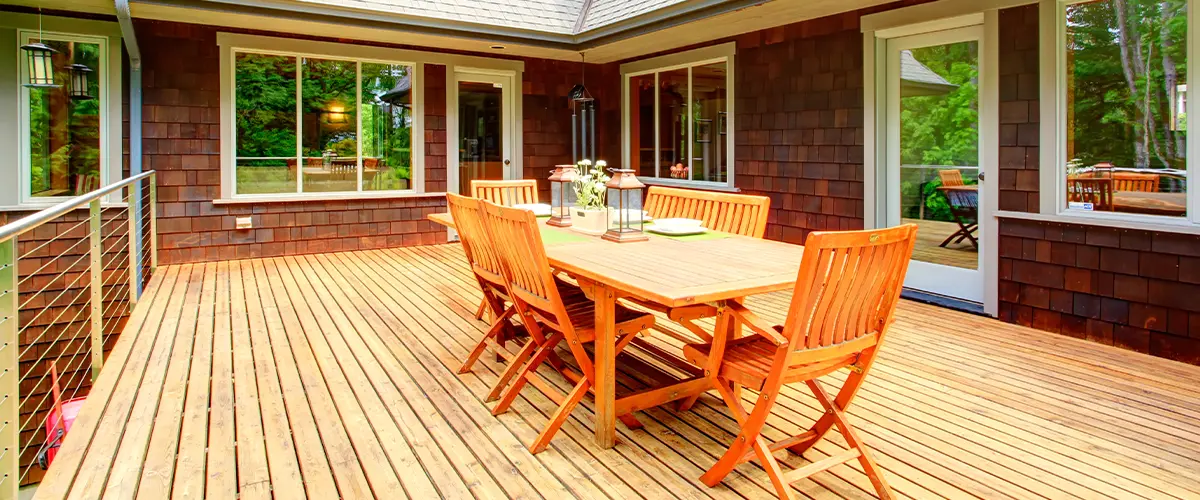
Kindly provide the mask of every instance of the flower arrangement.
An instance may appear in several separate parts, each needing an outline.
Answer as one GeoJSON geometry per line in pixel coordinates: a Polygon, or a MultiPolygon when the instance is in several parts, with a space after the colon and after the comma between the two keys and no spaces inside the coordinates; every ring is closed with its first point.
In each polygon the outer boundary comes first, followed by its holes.
{"type": "Polygon", "coordinates": [[[606,184],[610,178],[605,171],[607,165],[604,160],[599,160],[593,165],[590,159],[583,159],[576,164],[579,174],[572,185],[576,195],[576,204],[578,208],[585,210],[606,210],[606,184]]]}

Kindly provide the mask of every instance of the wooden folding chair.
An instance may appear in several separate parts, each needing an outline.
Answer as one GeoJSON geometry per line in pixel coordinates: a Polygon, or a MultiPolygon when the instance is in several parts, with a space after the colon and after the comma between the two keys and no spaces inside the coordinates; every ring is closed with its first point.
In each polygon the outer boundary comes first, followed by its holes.
{"type": "Polygon", "coordinates": [[[504,206],[511,206],[519,204],[534,204],[539,202],[537,181],[533,179],[524,179],[520,180],[471,180],[471,189],[473,197],[485,200],[504,206]]]}
{"type": "Polygon", "coordinates": [[[785,326],[769,326],[741,304],[729,303],[723,308],[712,343],[686,345],[684,351],[686,358],[704,368],[742,429],[726,453],[700,479],[709,486],[715,486],[740,463],[758,458],[780,498],[793,498],[789,484],[850,460],[858,459],[881,498],[892,498],[891,492],[872,457],[844,414],[868,372],[888,331],[915,242],[916,226],[911,224],[883,230],[813,233],[808,236],[785,326]],[[771,444],[760,434],[784,384],[805,382],[825,411],[810,430],[771,444]],[[785,473],[771,452],[786,448],[801,456],[836,425],[850,449],[785,473]],[[835,398],[826,393],[817,378],[843,368],[851,369],[835,398]],[[731,388],[736,382],[759,392],[756,404],[748,413],[731,388]],[[727,327],[733,320],[741,323],[756,334],[734,340],[728,339],[727,327]]]}
{"type": "MultiPolygon", "coordinates": [[[[561,405],[538,437],[528,448],[532,454],[543,450],[582,398],[595,384],[594,362],[584,345],[595,341],[595,303],[573,290],[566,293],[553,274],[546,257],[536,218],[531,211],[504,207],[484,201],[484,224],[504,264],[510,296],[520,316],[538,320],[525,322],[532,339],[543,339],[503,395],[492,413],[498,415],[505,412],[527,382],[561,405]],[[548,360],[553,361],[555,348],[565,340],[578,366],[578,372],[565,366],[555,368],[576,386],[567,394],[562,394],[537,375],[537,369],[548,360]]],[[[619,354],[637,334],[653,326],[655,317],[617,305],[615,330],[618,334],[614,351],[619,354]]],[[[631,415],[621,415],[621,420],[631,427],[640,426],[631,415]]]]}
{"type": "Polygon", "coordinates": [[[965,184],[960,170],[956,169],[943,169],[938,171],[939,178],[942,186],[951,187],[964,186],[965,184]]]}
{"type": "MultiPolygon", "coordinates": [[[[455,222],[464,251],[484,297],[483,305],[491,311],[493,320],[489,329],[479,341],[458,371],[459,374],[468,373],[481,355],[489,346],[493,348],[499,360],[507,361],[510,366],[523,364],[522,352],[514,356],[505,347],[506,342],[517,334],[511,321],[517,311],[511,303],[507,289],[507,282],[503,275],[503,265],[483,226],[481,200],[448,193],[447,198],[450,212],[455,222]]],[[[511,378],[511,373],[503,374],[493,386],[487,400],[495,400],[511,378]]],[[[532,351],[532,344],[527,348],[532,351]]]]}
{"type": "Polygon", "coordinates": [[[1160,188],[1160,175],[1156,174],[1129,173],[1127,172],[1117,172],[1112,174],[1113,184],[1114,182],[1113,191],[1119,192],[1123,191],[1130,192],[1159,192],[1160,188]]]}

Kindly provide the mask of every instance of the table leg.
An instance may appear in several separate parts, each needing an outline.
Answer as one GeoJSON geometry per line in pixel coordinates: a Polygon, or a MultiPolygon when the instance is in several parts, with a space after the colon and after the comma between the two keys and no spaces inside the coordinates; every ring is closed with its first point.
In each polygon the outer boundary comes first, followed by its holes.
{"type": "MultiPolygon", "coordinates": [[[[732,316],[730,323],[730,330],[729,335],[727,338],[731,340],[737,339],[742,337],[743,330],[741,322],[737,318],[737,316],[732,316]]],[[[732,392],[735,398],[740,402],[742,395],[742,385],[737,383],[732,383],[732,392]]],[[[742,297],[731,300],[743,306],[746,298],[742,297]]]]}
{"type": "Polygon", "coordinates": [[[595,400],[596,412],[595,443],[604,450],[615,446],[616,436],[615,391],[615,364],[616,350],[615,319],[615,306],[616,300],[614,291],[607,287],[597,284],[594,295],[596,336],[595,341],[595,400]]]}

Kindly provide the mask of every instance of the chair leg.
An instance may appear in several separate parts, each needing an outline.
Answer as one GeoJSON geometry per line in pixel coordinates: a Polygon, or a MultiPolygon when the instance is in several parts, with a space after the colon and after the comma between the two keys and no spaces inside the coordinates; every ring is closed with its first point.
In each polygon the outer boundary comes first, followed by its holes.
{"type": "Polygon", "coordinates": [[[486,297],[481,300],[480,304],[475,314],[475,320],[482,320],[484,314],[488,306],[488,301],[486,297]]]}
{"type": "MultiPolygon", "coordinates": [[[[747,415],[739,400],[735,397],[733,388],[730,382],[722,378],[717,378],[714,384],[741,427],[744,427],[725,454],[707,471],[701,477],[702,482],[711,487],[718,485],[738,464],[741,458],[755,442],[760,437],[759,430],[754,430],[751,435],[747,435],[744,424],[751,416],[747,415]]],[[[765,399],[757,403],[753,411],[754,416],[761,417],[760,412],[768,412],[773,404],[773,400],[765,399]]]]}
{"type": "Polygon", "coordinates": [[[512,359],[502,372],[485,399],[485,402],[489,402],[494,401],[500,397],[501,393],[508,385],[514,376],[520,371],[524,364],[535,351],[537,347],[537,343],[531,338],[512,359]]]}
{"type": "Polygon", "coordinates": [[[536,454],[544,450],[548,445],[550,441],[560,428],[583,397],[588,391],[591,385],[585,376],[575,386],[553,415],[547,425],[532,444],[530,445],[529,450],[532,454],[536,454]]]}
{"type": "Polygon", "coordinates": [[[496,339],[503,330],[507,327],[508,319],[515,312],[514,308],[510,307],[494,322],[472,351],[463,365],[458,371],[459,375],[469,372],[473,365],[487,348],[489,340],[496,339]]]}
{"type": "Polygon", "coordinates": [[[777,460],[771,453],[769,445],[763,437],[759,436],[754,441],[752,447],[775,489],[778,496],[781,500],[790,500],[794,498],[791,489],[790,484],[786,479],[782,470],[777,460]]]}
{"type": "Polygon", "coordinates": [[[529,375],[534,373],[553,351],[557,345],[563,338],[562,333],[556,333],[543,344],[537,347],[537,351],[531,359],[525,363],[518,375],[509,387],[505,389],[498,404],[492,411],[493,416],[505,413],[528,380],[529,375]]]}
{"type": "Polygon", "coordinates": [[[832,400],[824,390],[816,381],[812,380],[808,382],[814,394],[826,411],[825,415],[830,415],[834,423],[846,440],[849,448],[858,450],[859,454],[858,459],[866,474],[872,483],[881,499],[890,499],[894,497],[889,486],[883,476],[881,471],[875,462],[871,453],[864,444],[853,427],[849,423],[843,410],[836,401],[832,400]]]}

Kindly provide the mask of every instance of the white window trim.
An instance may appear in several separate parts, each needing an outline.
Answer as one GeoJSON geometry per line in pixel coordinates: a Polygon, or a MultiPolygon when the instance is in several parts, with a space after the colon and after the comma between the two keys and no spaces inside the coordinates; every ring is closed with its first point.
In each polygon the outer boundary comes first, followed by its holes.
{"type": "MultiPolygon", "coordinates": [[[[1200,163],[1194,164],[1189,160],[1186,186],[1187,198],[1187,216],[1181,217],[1113,212],[1096,212],[1067,208],[1066,197],[1066,100],[1065,7],[1075,0],[1039,0],[1039,17],[1040,132],[1039,141],[1040,189],[1039,210],[1036,215],[1004,212],[1002,216],[1053,222],[1070,223],[1194,234],[1200,234],[1200,185],[1196,178],[1200,173],[1200,163]]],[[[1200,56],[1199,37],[1195,35],[1194,1],[1188,1],[1188,57],[1200,56]]],[[[1200,140],[1189,135],[1186,139],[1186,157],[1190,160],[1200,158],[1200,140]]],[[[1190,115],[1198,112],[1196,99],[1188,99],[1186,112],[1190,115]]],[[[1189,71],[1185,83],[1195,89],[1196,77],[1189,71]]]]}
{"type": "MultiPolygon", "coordinates": [[[[122,177],[122,114],[120,92],[122,85],[122,64],[120,31],[116,23],[46,16],[43,20],[45,38],[60,39],[100,44],[100,64],[98,97],[105,105],[100,108],[99,135],[100,151],[99,182],[102,187],[122,177]]],[[[30,36],[38,38],[38,19],[36,15],[9,13],[9,17],[0,22],[0,28],[14,28],[15,42],[13,49],[17,67],[11,84],[15,86],[14,114],[17,118],[11,140],[17,142],[8,149],[16,155],[11,164],[16,166],[16,184],[0,191],[0,211],[15,210],[34,210],[49,207],[70,198],[61,196],[32,196],[29,150],[29,89],[23,86],[28,70],[24,55],[20,48],[30,36]]],[[[120,202],[120,194],[115,194],[106,198],[106,202],[120,202]]],[[[7,146],[7,141],[0,137],[0,146],[7,146]]],[[[0,94],[4,93],[4,84],[0,84],[0,94]]]]}
{"type": "Polygon", "coordinates": [[[216,39],[220,48],[221,140],[221,197],[217,201],[224,203],[261,201],[270,202],[353,199],[394,198],[417,196],[435,196],[440,193],[425,193],[424,88],[424,64],[436,64],[451,67],[456,64],[474,67],[514,72],[519,75],[525,69],[523,61],[380,47],[220,32],[216,39]],[[306,193],[235,195],[234,164],[236,160],[235,138],[233,54],[235,50],[260,53],[277,53],[294,56],[323,58],[410,65],[414,68],[413,81],[412,171],[410,190],[388,191],[352,191],[337,193],[306,193]]]}
{"type": "MultiPolygon", "coordinates": [[[[622,64],[620,68],[622,79],[622,165],[633,168],[630,135],[631,126],[629,86],[631,77],[688,68],[688,106],[691,106],[691,68],[719,62],[726,63],[726,146],[725,150],[727,170],[725,182],[704,181],[658,177],[659,122],[655,119],[655,176],[639,176],[639,180],[648,185],[660,185],[726,191],[738,191],[735,182],[735,101],[735,64],[736,42],[721,44],[622,64]]],[[[687,155],[690,166],[694,144],[692,140],[692,120],[688,120],[688,150],[687,155]]],[[[655,109],[659,105],[657,92],[655,98],[655,109]]]]}

